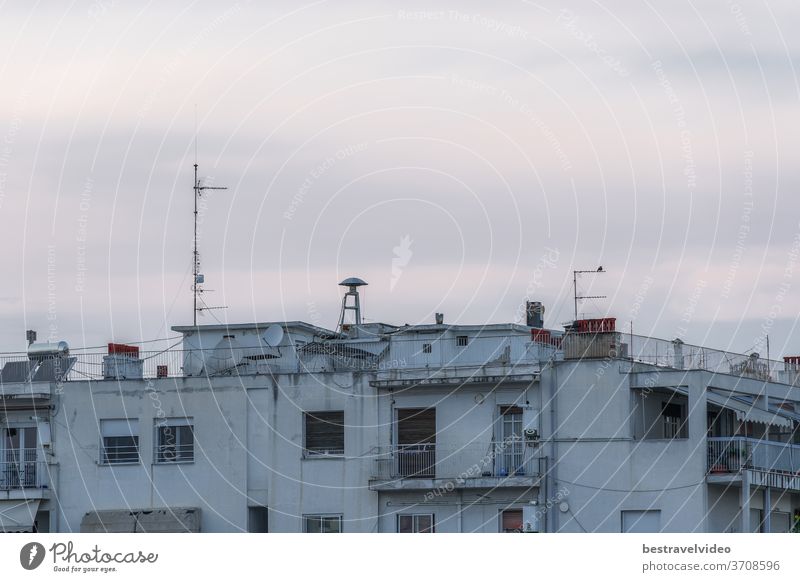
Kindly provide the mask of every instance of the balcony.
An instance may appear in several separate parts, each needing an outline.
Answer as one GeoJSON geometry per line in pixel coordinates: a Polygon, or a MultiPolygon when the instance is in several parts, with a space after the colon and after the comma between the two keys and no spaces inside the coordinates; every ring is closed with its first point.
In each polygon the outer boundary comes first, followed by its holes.
{"type": "Polygon", "coordinates": [[[708,442],[708,471],[710,479],[725,480],[746,470],[751,471],[751,484],[761,486],[770,486],[787,489],[800,490],[800,445],[742,437],[709,437],[708,442]]]}
{"type": "Polygon", "coordinates": [[[3,492],[2,498],[16,497],[21,496],[26,497],[31,496],[29,490],[40,490],[47,487],[46,482],[47,468],[45,462],[38,460],[37,449],[5,450],[0,465],[0,492],[3,492]],[[14,492],[19,493],[14,496],[14,492]]]}
{"type": "Polygon", "coordinates": [[[378,449],[375,453],[370,489],[382,491],[433,489],[442,488],[451,489],[505,487],[531,487],[537,484],[539,476],[539,459],[533,455],[538,449],[527,446],[522,440],[509,443],[488,443],[484,445],[469,445],[445,448],[433,443],[410,445],[397,445],[378,449]]]}

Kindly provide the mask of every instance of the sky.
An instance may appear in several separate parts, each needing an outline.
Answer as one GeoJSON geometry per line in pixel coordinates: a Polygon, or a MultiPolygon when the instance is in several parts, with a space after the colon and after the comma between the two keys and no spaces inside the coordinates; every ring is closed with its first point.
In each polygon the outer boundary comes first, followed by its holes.
{"type": "Polygon", "coordinates": [[[605,274],[579,276],[578,294],[608,296],[579,303],[581,317],[613,316],[626,331],[736,351],[764,351],[768,335],[771,358],[800,353],[800,209],[799,13],[790,1],[632,2],[410,2],[130,3],[114,0],[6,3],[0,7],[0,229],[3,239],[0,297],[0,350],[23,350],[26,329],[36,329],[40,340],[66,340],[74,347],[172,337],[171,326],[191,324],[192,168],[196,160],[204,184],[229,188],[205,192],[200,211],[200,245],[206,305],[227,307],[203,313],[199,323],[299,320],[330,328],[337,324],[342,279],[357,275],[369,283],[362,296],[365,319],[397,324],[431,323],[443,311],[446,323],[520,322],[526,298],[544,302],[546,326],[556,328],[573,318],[573,271],[604,267],[605,274]]]}

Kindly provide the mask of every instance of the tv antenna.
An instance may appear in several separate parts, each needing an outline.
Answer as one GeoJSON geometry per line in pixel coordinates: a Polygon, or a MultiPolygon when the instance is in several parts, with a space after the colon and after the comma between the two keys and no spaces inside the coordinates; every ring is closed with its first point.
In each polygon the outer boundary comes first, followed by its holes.
{"type": "Polygon", "coordinates": [[[597,269],[591,270],[573,270],[574,308],[575,321],[578,321],[578,301],[588,299],[603,299],[607,297],[604,295],[597,296],[585,295],[578,295],[577,288],[577,275],[582,274],[588,274],[605,273],[604,268],[600,265],[597,269]]]}
{"type": "Polygon", "coordinates": [[[204,190],[227,190],[227,187],[209,186],[202,185],[198,178],[198,164],[194,163],[194,227],[193,250],[193,326],[197,327],[197,314],[207,310],[220,309],[224,309],[224,306],[212,307],[207,306],[203,303],[202,307],[198,307],[198,300],[204,291],[203,285],[204,281],[204,275],[200,273],[200,257],[198,247],[198,201],[204,190]]]}

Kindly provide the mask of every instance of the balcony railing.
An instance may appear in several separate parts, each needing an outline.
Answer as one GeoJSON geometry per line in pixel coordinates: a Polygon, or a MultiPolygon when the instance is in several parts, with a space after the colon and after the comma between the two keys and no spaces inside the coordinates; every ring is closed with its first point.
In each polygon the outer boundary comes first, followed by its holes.
{"type": "Polygon", "coordinates": [[[0,490],[9,490],[31,488],[42,488],[45,482],[46,470],[45,463],[38,460],[36,449],[12,449],[5,451],[0,462],[0,490]]]}
{"type": "Polygon", "coordinates": [[[662,367],[685,370],[699,369],[724,374],[788,384],[800,384],[800,369],[797,364],[764,358],[758,353],[745,354],[688,344],[678,340],[667,340],[645,336],[620,333],[619,340],[622,348],[619,353],[633,361],[662,367]]]}
{"type": "Polygon", "coordinates": [[[754,469],[774,473],[795,476],[800,474],[800,445],[742,437],[710,437],[708,441],[708,471],[713,474],[736,473],[743,469],[754,469]]]}
{"type": "Polygon", "coordinates": [[[484,445],[471,444],[461,447],[444,447],[431,443],[408,445],[397,445],[379,449],[375,454],[373,478],[379,480],[424,478],[460,478],[464,479],[489,477],[535,476],[538,472],[538,459],[533,457],[534,448],[526,446],[523,440],[506,443],[488,443],[484,445]]]}
{"type": "MultiPolygon", "coordinates": [[[[560,354],[559,347],[536,341],[524,334],[492,336],[467,335],[466,340],[453,337],[418,339],[400,336],[371,341],[326,340],[277,350],[249,346],[230,348],[139,350],[137,359],[120,353],[109,359],[109,354],[96,348],[72,348],[65,381],[92,379],[116,379],[235,375],[336,371],[435,370],[457,366],[515,366],[523,364],[539,364],[560,354]]],[[[604,357],[628,359],[633,362],[683,370],[698,369],[756,379],[800,385],[800,364],[766,359],[757,354],[744,354],[645,336],[616,332],[606,351],[602,341],[588,353],[588,346],[577,351],[585,357],[604,357]]],[[[6,363],[30,361],[26,352],[0,353],[0,370],[6,363]]],[[[14,379],[2,378],[3,382],[26,382],[17,378],[23,366],[14,374],[8,373],[14,379]]],[[[577,334],[592,339],[595,334],[577,334]]]]}

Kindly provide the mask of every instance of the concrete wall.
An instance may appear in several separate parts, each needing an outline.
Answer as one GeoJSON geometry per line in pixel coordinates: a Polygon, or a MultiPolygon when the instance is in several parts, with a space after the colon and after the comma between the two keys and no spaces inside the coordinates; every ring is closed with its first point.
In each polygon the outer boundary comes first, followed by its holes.
{"type": "Polygon", "coordinates": [[[536,491],[523,488],[499,488],[494,490],[484,489],[471,489],[448,492],[429,500],[425,491],[413,492],[394,492],[390,494],[381,494],[379,508],[381,513],[379,521],[379,532],[397,532],[397,514],[433,514],[436,533],[467,533],[471,532],[496,533],[500,532],[500,511],[507,509],[521,509],[537,496],[536,491]]]}
{"type": "Polygon", "coordinates": [[[697,376],[690,388],[688,424],[688,439],[660,440],[634,439],[632,418],[637,409],[628,377],[620,361],[584,360],[579,362],[567,361],[545,371],[541,380],[547,405],[551,405],[549,386],[556,382],[558,395],[555,427],[549,419],[549,408],[543,412],[548,436],[556,433],[552,456],[558,459],[548,492],[567,491],[565,510],[553,511],[551,530],[573,532],[588,531],[621,532],[621,511],[626,510],[661,510],[661,531],[705,531],[705,421],[705,402],[697,376]]]}
{"type": "MultiPolygon", "coordinates": [[[[498,531],[500,509],[525,505],[534,500],[549,508],[546,531],[621,531],[621,511],[657,509],[661,512],[660,530],[672,532],[724,530],[739,506],[738,494],[722,493],[706,483],[706,403],[704,392],[711,378],[706,372],[659,373],[657,387],[677,387],[687,392],[688,439],[646,439],[634,430],[638,405],[660,407],[656,393],[641,400],[641,379],[628,373],[624,360],[557,361],[544,367],[539,380],[530,365],[523,371],[500,361],[485,367],[449,367],[438,378],[517,374],[518,380],[438,383],[391,389],[391,382],[427,377],[417,369],[365,372],[288,373],[256,376],[86,382],[67,382],[53,399],[53,453],[57,463],[53,472],[51,506],[60,510],[51,525],[54,531],[78,531],[83,515],[89,510],[200,507],[202,531],[246,531],[249,505],[269,508],[269,531],[302,532],[304,514],[343,514],[345,532],[395,531],[397,511],[435,514],[437,531],[498,531]],[[394,444],[393,426],[396,408],[437,407],[437,461],[446,460],[447,476],[457,476],[485,457],[496,434],[500,405],[521,406],[528,421],[535,416],[542,442],[531,453],[546,459],[552,471],[541,486],[498,487],[493,489],[463,488],[425,499],[425,490],[378,492],[369,489],[377,454],[394,444]],[[304,458],[303,449],[303,412],[342,409],[345,415],[345,456],[304,458]],[[98,419],[139,418],[142,463],[129,466],[101,465],[98,419]],[[153,463],[155,424],[159,418],[192,416],[195,429],[195,462],[161,465],[153,463]],[[374,380],[387,381],[378,388],[369,383],[374,380]]],[[[780,512],[797,507],[799,499],[772,493],[780,512]]],[[[758,508],[761,499],[755,496],[751,507],[758,508]]]]}
{"type": "Polygon", "coordinates": [[[369,465],[361,459],[375,443],[377,400],[362,393],[368,383],[347,373],[327,378],[329,385],[323,384],[316,376],[295,374],[276,377],[277,382],[265,377],[213,379],[213,390],[205,379],[170,379],[147,381],[69,383],[60,399],[53,441],[59,460],[59,497],[62,516],[60,531],[78,531],[83,515],[89,510],[164,507],[201,507],[203,531],[246,531],[248,505],[268,506],[270,513],[270,529],[277,531],[302,531],[301,515],[308,513],[342,513],[354,523],[344,529],[355,531],[374,531],[377,495],[367,489],[369,465]],[[302,449],[303,410],[345,410],[345,458],[304,459],[302,449]],[[141,463],[134,465],[101,465],[99,418],[139,418],[141,463]],[[179,464],[153,464],[155,421],[163,417],[192,417],[195,429],[195,462],[179,464]]]}

